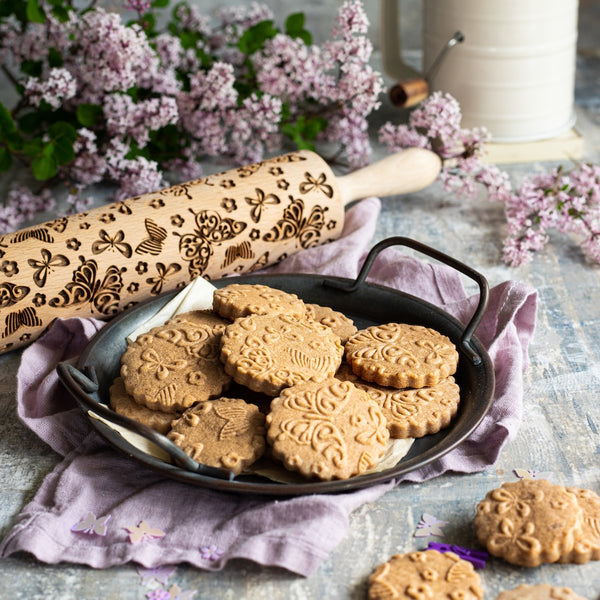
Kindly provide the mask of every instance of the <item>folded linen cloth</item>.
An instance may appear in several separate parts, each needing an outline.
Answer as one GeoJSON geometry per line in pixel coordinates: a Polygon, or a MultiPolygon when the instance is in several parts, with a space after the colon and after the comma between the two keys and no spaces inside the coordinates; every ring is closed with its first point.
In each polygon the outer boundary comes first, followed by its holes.
{"type": "MultiPolygon", "coordinates": [[[[148,568],[186,562],[208,570],[221,570],[232,558],[244,558],[263,565],[278,566],[307,577],[347,533],[350,513],[362,504],[376,500],[398,482],[390,482],[343,494],[302,496],[278,500],[213,491],[163,478],[107,446],[59,382],[54,368],[60,361],[75,360],[102,322],[92,319],[70,319],[56,322],[49,332],[24,351],[17,377],[17,406],[19,418],[64,459],[44,480],[32,501],[25,506],[0,546],[1,558],[25,550],[48,564],[65,561],[103,568],[132,561],[148,568]]],[[[432,464],[404,477],[404,481],[423,481],[450,471],[466,473],[479,471],[494,463],[504,443],[515,435],[521,420],[523,372],[526,366],[528,346],[534,331],[538,295],[531,287],[510,280],[491,289],[489,307],[476,333],[488,351],[495,368],[496,388],[493,406],[477,430],[465,443],[432,464]]],[[[457,273],[448,267],[421,262],[390,248],[380,254],[370,272],[369,280],[417,295],[467,323],[477,303],[477,297],[468,298],[457,273]]],[[[342,237],[331,244],[306,250],[275,266],[270,272],[313,272],[355,278],[370,246],[380,208],[379,199],[369,198],[348,209],[342,237]]]]}

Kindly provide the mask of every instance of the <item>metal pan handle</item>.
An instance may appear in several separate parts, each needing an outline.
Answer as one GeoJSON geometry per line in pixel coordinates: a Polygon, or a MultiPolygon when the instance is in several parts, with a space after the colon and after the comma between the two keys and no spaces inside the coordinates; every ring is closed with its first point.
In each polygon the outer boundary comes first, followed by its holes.
{"type": "Polygon", "coordinates": [[[437,260],[451,267],[475,281],[478,285],[480,293],[478,305],[471,319],[467,324],[460,339],[460,344],[465,353],[472,361],[475,366],[481,364],[482,358],[473,346],[472,337],[486,310],[489,297],[489,288],[487,280],[483,275],[459,261],[433,248],[407,237],[396,236],[385,239],[374,246],[370,251],[355,281],[349,286],[334,280],[326,280],[326,285],[342,289],[351,292],[355,290],[364,283],[379,253],[390,246],[399,245],[408,247],[437,260]]]}
{"type": "Polygon", "coordinates": [[[76,400],[90,412],[111,424],[127,429],[144,438],[164,451],[178,466],[192,472],[211,477],[233,481],[235,474],[231,471],[199,464],[165,436],[150,428],[138,422],[113,411],[100,401],[98,394],[99,387],[96,374],[93,366],[86,366],[84,373],[68,362],[60,362],[56,368],[59,379],[76,400]]]}

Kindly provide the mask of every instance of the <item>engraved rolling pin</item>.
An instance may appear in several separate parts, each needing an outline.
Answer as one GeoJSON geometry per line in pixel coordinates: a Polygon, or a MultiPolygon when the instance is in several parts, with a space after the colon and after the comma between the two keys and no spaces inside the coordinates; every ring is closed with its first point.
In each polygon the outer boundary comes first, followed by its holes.
{"type": "Polygon", "coordinates": [[[386,196],[411,192],[427,187],[436,177],[441,167],[440,159],[431,151],[414,148],[393,155],[348,175],[336,177],[326,162],[314,152],[299,151],[93,209],[88,212],[57,219],[0,237],[0,353],[19,347],[35,339],[58,317],[109,317],[138,302],[185,285],[198,276],[213,279],[236,273],[249,272],[271,265],[300,250],[333,240],[341,234],[344,220],[344,208],[349,202],[370,196],[386,196]]]}

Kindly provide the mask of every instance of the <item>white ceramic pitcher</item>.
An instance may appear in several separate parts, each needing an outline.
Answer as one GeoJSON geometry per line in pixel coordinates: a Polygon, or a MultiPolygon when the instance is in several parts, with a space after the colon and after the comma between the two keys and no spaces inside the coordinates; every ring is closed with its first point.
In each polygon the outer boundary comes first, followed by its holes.
{"type": "Polygon", "coordinates": [[[423,0],[423,75],[403,63],[400,53],[399,16],[399,0],[381,0],[381,30],[384,67],[388,74],[399,79],[419,76],[427,78],[429,92],[439,90],[452,94],[460,103],[465,127],[485,126],[497,142],[522,142],[550,138],[566,131],[574,124],[574,94],[578,7],[578,0],[423,0]],[[459,30],[464,36],[464,40],[445,53],[434,70],[427,72],[448,42],[459,30]]]}

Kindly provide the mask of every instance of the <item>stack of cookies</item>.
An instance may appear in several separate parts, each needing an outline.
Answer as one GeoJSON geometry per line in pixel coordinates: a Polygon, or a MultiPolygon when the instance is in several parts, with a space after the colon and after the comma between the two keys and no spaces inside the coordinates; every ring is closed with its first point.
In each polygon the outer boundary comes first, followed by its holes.
{"type": "Polygon", "coordinates": [[[195,311],[181,314],[141,335],[128,346],[121,359],[121,374],[110,389],[111,407],[118,412],[143,423],[164,434],[198,462],[242,473],[264,454],[301,475],[322,480],[345,479],[375,468],[385,452],[389,439],[421,437],[447,427],[457,410],[461,393],[452,376],[457,368],[458,354],[450,339],[433,330],[419,326],[391,323],[358,331],[349,317],[330,308],[304,302],[295,295],[263,285],[234,284],[215,290],[212,311],[195,311]]]}

